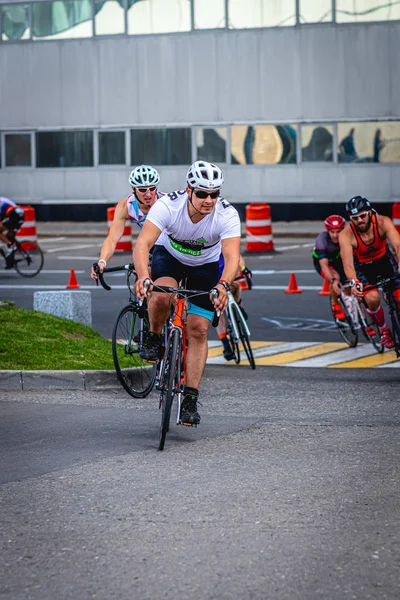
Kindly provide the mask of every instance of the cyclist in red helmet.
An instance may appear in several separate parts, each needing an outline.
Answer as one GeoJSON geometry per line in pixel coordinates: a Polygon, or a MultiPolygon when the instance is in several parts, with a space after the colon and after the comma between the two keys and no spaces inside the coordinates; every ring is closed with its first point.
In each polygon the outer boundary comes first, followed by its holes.
{"type": "Polygon", "coordinates": [[[345,219],[339,215],[329,215],[324,222],[325,230],[319,234],[316,240],[313,252],[313,257],[314,267],[319,274],[330,282],[329,290],[331,297],[332,309],[334,314],[337,319],[344,319],[345,315],[338,301],[338,296],[341,290],[341,284],[345,283],[347,279],[344,270],[340,254],[339,235],[346,225],[345,219]]]}

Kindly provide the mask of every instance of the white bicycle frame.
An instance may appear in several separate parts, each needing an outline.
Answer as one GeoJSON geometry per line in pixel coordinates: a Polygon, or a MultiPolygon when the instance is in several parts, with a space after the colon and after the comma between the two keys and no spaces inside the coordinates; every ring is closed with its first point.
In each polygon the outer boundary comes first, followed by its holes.
{"type": "Polygon", "coordinates": [[[240,343],[239,333],[237,328],[236,321],[237,315],[240,320],[244,330],[250,338],[250,332],[246,322],[238,305],[235,300],[233,295],[231,291],[228,291],[228,302],[227,311],[230,323],[231,323],[234,336],[234,343],[240,343]],[[235,316],[233,317],[233,313],[232,306],[235,305],[237,309],[235,312],[235,316]]]}

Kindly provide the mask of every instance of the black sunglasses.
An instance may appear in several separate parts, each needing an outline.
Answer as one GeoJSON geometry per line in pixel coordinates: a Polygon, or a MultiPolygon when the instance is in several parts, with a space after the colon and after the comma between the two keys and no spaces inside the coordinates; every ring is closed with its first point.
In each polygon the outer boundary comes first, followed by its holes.
{"type": "Polygon", "coordinates": [[[219,198],[220,192],[219,190],[212,192],[205,191],[199,190],[193,190],[193,192],[196,196],[197,198],[201,199],[205,199],[209,196],[213,199],[219,198]]]}

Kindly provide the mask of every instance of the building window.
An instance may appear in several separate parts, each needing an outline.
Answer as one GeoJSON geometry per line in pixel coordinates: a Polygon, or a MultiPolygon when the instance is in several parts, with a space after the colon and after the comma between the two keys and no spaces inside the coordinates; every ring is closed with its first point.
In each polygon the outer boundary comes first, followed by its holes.
{"type": "Polygon", "coordinates": [[[36,135],[36,149],[37,167],[89,167],[93,166],[93,131],[62,131],[60,132],[38,132],[36,135]]]}
{"type": "Polygon", "coordinates": [[[197,160],[203,160],[211,162],[222,163],[226,163],[226,148],[227,128],[208,128],[196,127],[196,134],[197,160]]]}
{"type": "Polygon", "coordinates": [[[191,163],[191,128],[183,128],[163,129],[137,129],[131,130],[131,165],[143,164],[158,165],[187,165],[191,163]]]}
{"type": "Polygon", "coordinates": [[[32,5],[32,35],[33,39],[52,39],[75,38],[90,37],[93,35],[92,16],[92,8],[90,0],[56,0],[52,1],[34,2],[32,5]]]}
{"type": "Polygon", "coordinates": [[[225,4],[225,0],[194,0],[194,25],[195,29],[209,29],[224,28],[226,25],[225,4]]]}
{"type": "Polygon", "coordinates": [[[318,3],[314,0],[300,0],[299,15],[299,23],[316,23],[327,22],[332,21],[332,0],[318,0],[318,3]]]}
{"type": "Polygon", "coordinates": [[[29,8],[27,4],[22,4],[20,5],[4,5],[0,6],[0,20],[2,28],[1,34],[1,39],[5,41],[10,40],[30,39],[29,8]]]}
{"type": "Polygon", "coordinates": [[[31,135],[29,134],[5,134],[5,166],[20,166],[27,167],[31,166],[31,135]]]}
{"type": "Polygon", "coordinates": [[[296,4],[295,0],[245,0],[229,0],[228,10],[229,22],[229,27],[238,29],[263,27],[292,26],[296,24],[296,4]]]}
{"type": "Polygon", "coordinates": [[[99,157],[99,165],[125,165],[125,133],[122,131],[102,131],[98,133],[99,157]]]}
{"type": "Polygon", "coordinates": [[[125,22],[123,2],[120,0],[95,0],[95,29],[96,35],[108,35],[123,34],[125,31],[125,22]]]}
{"type": "Polygon", "coordinates": [[[231,157],[232,164],[291,164],[296,163],[296,143],[297,129],[296,125],[250,125],[246,126],[233,126],[231,129],[231,157]]]}
{"type": "Polygon", "coordinates": [[[173,32],[191,31],[191,4],[190,0],[142,0],[134,2],[130,1],[130,7],[128,10],[128,34],[151,34],[173,32]]]}
{"type": "Polygon", "coordinates": [[[333,126],[329,125],[303,125],[301,129],[302,161],[305,162],[316,162],[327,161],[332,162],[333,158],[333,126]]]}
{"type": "Polygon", "coordinates": [[[338,153],[339,162],[344,163],[367,163],[396,163],[400,162],[400,122],[360,122],[356,123],[342,123],[338,124],[338,138],[339,142],[338,153]]]}
{"type": "Polygon", "coordinates": [[[400,20],[400,6],[399,2],[378,0],[336,0],[336,21],[340,23],[347,22],[360,22],[375,21],[400,20]]]}

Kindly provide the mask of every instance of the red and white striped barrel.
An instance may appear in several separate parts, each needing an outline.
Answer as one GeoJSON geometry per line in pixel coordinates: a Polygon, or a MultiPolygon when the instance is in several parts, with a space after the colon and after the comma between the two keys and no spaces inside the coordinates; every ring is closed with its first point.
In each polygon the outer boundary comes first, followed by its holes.
{"type": "MultiPolygon", "coordinates": [[[[24,212],[24,222],[19,230],[16,235],[16,239],[19,241],[26,240],[26,241],[37,242],[37,235],[36,224],[35,209],[31,206],[27,205],[25,206],[20,206],[24,212]]],[[[26,244],[28,245],[24,246],[28,249],[34,249],[36,246],[26,244]]]]}
{"type": "Polygon", "coordinates": [[[274,245],[272,231],[270,206],[262,203],[254,203],[246,206],[246,250],[249,252],[253,252],[274,251],[274,245]]]}
{"type": "Polygon", "coordinates": [[[392,209],[392,220],[398,232],[400,233],[400,203],[394,203],[392,209]]]}
{"type": "MultiPolygon", "coordinates": [[[[133,250],[132,239],[132,226],[131,221],[127,220],[125,223],[125,226],[123,234],[119,242],[117,243],[115,251],[120,252],[130,252],[133,250]]],[[[109,232],[114,218],[115,208],[117,207],[112,207],[107,209],[107,218],[108,232],[109,232]]]]}

